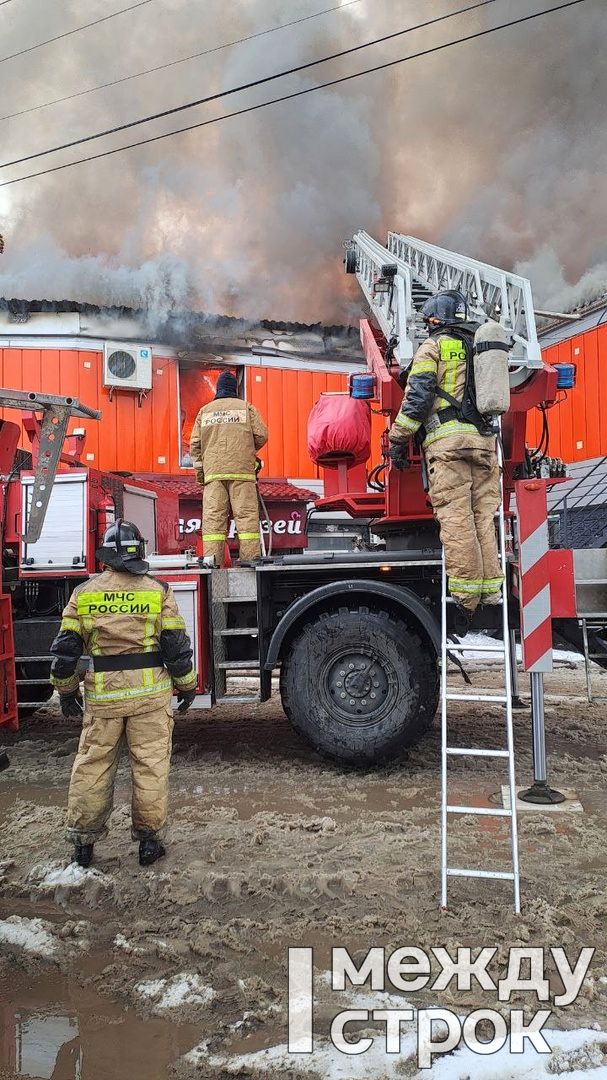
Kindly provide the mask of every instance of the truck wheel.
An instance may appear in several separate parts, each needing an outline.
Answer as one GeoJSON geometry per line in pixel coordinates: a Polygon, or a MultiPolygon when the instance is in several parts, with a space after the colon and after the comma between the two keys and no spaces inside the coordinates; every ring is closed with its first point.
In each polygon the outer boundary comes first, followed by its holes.
{"type": "Polygon", "coordinates": [[[436,654],[404,622],[385,611],[360,607],[319,615],[293,642],[282,664],[280,686],[284,710],[296,730],[318,750],[341,762],[356,765],[378,764],[397,757],[402,750],[418,741],[431,725],[438,705],[439,681],[436,654]]]}

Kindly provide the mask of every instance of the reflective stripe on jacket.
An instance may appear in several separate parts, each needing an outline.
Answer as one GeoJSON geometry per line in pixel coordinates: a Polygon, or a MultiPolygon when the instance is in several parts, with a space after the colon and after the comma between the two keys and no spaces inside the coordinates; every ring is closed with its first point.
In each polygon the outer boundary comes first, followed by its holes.
{"type": "Polygon", "coordinates": [[[75,589],[64,611],[60,630],[51,647],[54,657],[51,679],[61,695],[75,690],[79,685],[78,662],[83,652],[92,657],[122,654],[161,653],[164,665],[125,670],[86,673],[84,682],[86,706],[96,715],[114,715],[123,708],[132,714],[169,703],[173,688],[190,689],[196,685],[197,677],[192,661],[192,648],[172,590],[149,575],[138,576],[107,568],[75,589]]]}
{"type": "Polygon", "coordinates": [[[267,428],[258,412],[253,406],[239,398],[223,398],[213,400],[201,409],[195,421],[190,440],[190,451],[193,469],[203,471],[205,485],[214,481],[256,481],[255,462],[256,453],[267,443],[268,433],[267,428]]]}

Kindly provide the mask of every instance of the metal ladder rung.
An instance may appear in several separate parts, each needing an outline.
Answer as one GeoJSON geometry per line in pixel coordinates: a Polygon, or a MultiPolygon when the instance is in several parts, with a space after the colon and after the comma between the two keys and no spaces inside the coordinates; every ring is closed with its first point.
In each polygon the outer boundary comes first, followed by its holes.
{"type": "Polygon", "coordinates": [[[497,646],[485,645],[481,644],[477,645],[455,644],[448,643],[447,652],[477,652],[494,653],[497,655],[505,655],[505,650],[503,645],[497,646]]]}
{"type": "Polygon", "coordinates": [[[476,870],[459,868],[446,868],[447,876],[467,877],[478,878],[506,880],[514,880],[516,875],[512,872],[476,870]]]}
{"type": "Polygon", "coordinates": [[[468,694],[447,692],[446,697],[446,701],[484,701],[505,704],[508,700],[507,695],[475,694],[468,694]]]}
{"type": "MultiPolygon", "coordinates": [[[[448,595],[448,578],[443,548],[441,587],[441,773],[441,907],[446,910],[448,897],[448,878],[463,877],[505,880],[513,882],[513,899],[515,912],[520,913],[520,881],[519,876],[512,698],[512,657],[506,582],[508,559],[506,548],[506,535],[510,530],[506,523],[503,501],[503,482],[501,478],[500,483],[501,498],[496,518],[498,534],[498,548],[500,569],[504,580],[499,599],[502,627],[502,641],[475,646],[462,641],[452,644],[447,640],[449,605],[456,602],[448,595]],[[511,872],[448,867],[448,823],[455,815],[464,815],[510,819],[511,872]],[[479,807],[449,804],[449,757],[506,758],[508,765],[508,786],[510,794],[510,807],[479,807]],[[494,749],[455,747],[449,746],[449,702],[483,702],[505,706],[506,749],[494,749]],[[458,692],[450,687],[448,665],[450,652],[462,654],[475,651],[500,657],[503,668],[503,691],[458,692]]],[[[503,478],[503,458],[500,439],[497,439],[498,467],[503,478]]]]}
{"type": "Polygon", "coordinates": [[[452,748],[448,747],[446,750],[447,756],[468,756],[509,758],[509,750],[472,749],[468,748],[452,748]]]}

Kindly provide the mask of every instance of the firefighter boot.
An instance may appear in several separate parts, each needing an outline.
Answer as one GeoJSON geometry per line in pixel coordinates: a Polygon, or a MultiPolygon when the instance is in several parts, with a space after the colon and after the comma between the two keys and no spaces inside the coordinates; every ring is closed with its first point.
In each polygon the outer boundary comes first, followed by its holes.
{"type": "Polygon", "coordinates": [[[140,841],[139,848],[139,863],[142,867],[151,865],[166,854],[163,844],[155,837],[148,837],[140,841]]]}
{"type": "Polygon", "coordinates": [[[92,862],[94,846],[92,843],[86,844],[76,843],[74,850],[74,862],[84,868],[88,868],[92,862]]]}

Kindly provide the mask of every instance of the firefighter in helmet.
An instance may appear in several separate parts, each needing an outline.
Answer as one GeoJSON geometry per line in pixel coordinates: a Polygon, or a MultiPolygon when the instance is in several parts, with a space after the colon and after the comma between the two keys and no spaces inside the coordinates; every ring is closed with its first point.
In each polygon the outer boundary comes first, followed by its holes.
{"type": "Polygon", "coordinates": [[[498,554],[494,517],[499,505],[500,485],[495,432],[475,408],[470,376],[474,333],[477,325],[468,321],[468,305],[462,293],[449,289],[427,299],[422,311],[429,335],[418,349],[409,370],[401,408],[389,433],[392,460],[398,469],[408,465],[406,445],[413,436],[425,453],[430,499],[439,524],[451,594],[468,624],[478,604],[498,604],[501,599],[502,577],[498,554]]]}
{"type": "Polygon", "coordinates": [[[178,712],[185,713],[196,696],[197,676],[192,663],[192,647],[171,588],[148,574],[144,541],[137,526],[119,519],[107,529],[97,555],[104,569],[75,589],[64,611],[61,626],[50,650],[54,657],[50,676],[59,694],[64,717],[83,717],[83,729],[71,776],[67,818],[67,838],[75,844],[75,860],[84,867],[91,863],[94,843],[105,834],[106,822],[112,809],[114,783],[123,735],[128,747],[132,777],[132,836],[139,841],[139,863],[148,866],[166,853],[159,834],[166,820],[173,719],[171,701],[174,686],[178,694],[178,712]],[[91,658],[84,680],[84,710],[79,688],[79,662],[84,652],[91,658]]]}
{"type": "Polygon", "coordinates": [[[201,409],[195,421],[190,440],[190,452],[198,483],[204,487],[202,519],[203,551],[205,556],[214,556],[216,565],[223,566],[230,516],[234,517],[239,540],[240,560],[247,561],[260,557],[259,514],[256,481],[257,466],[256,454],[267,442],[268,430],[257,410],[239,397],[236,377],[228,370],[219,375],[215,398],[201,409]]]}

